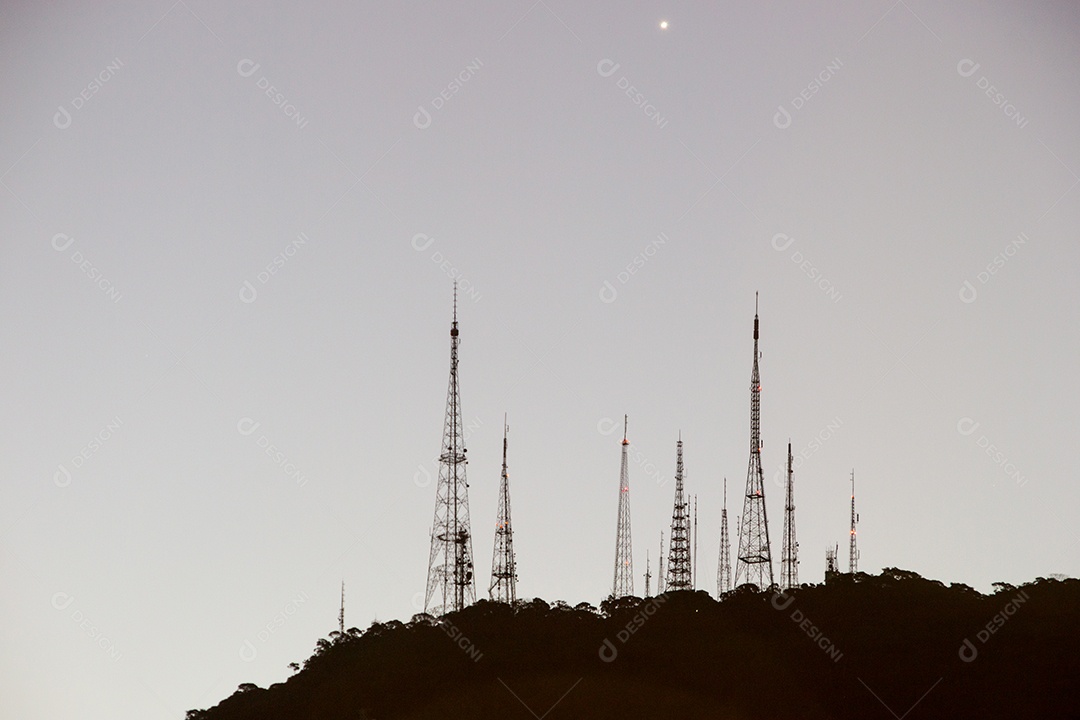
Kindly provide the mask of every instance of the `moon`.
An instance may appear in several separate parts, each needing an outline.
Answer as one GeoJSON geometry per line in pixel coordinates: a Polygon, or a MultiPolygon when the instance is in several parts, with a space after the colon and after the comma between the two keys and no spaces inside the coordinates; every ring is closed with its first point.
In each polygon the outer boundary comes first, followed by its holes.
{"type": "Polygon", "coordinates": [[[660,29],[665,30],[668,28],[668,21],[664,20],[662,20],[659,24],[660,29]]]}

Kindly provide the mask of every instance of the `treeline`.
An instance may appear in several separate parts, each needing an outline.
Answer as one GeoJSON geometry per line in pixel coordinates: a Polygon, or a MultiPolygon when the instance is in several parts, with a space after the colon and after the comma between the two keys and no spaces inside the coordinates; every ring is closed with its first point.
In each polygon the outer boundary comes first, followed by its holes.
{"type": "Polygon", "coordinates": [[[341,720],[404,718],[658,718],[686,712],[688,717],[750,718],[1031,717],[1080,718],[1080,580],[1039,579],[1018,587],[998,582],[990,596],[961,584],[947,585],[890,567],[878,575],[839,575],[824,585],[806,585],[782,595],[742,586],[717,601],[702,591],[603,602],[600,607],[533,600],[510,605],[484,601],[441,619],[419,613],[407,623],[392,621],[318,640],[314,653],[288,681],[262,689],[247,683],[213,709],[188,711],[187,720],[341,720]]]}

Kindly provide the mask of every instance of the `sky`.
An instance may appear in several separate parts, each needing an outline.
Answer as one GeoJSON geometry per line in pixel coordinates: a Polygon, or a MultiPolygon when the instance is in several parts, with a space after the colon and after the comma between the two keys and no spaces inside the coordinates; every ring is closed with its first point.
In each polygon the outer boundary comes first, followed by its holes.
{"type": "Polygon", "coordinates": [[[598,604],[612,589],[622,415],[628,414],[634,571],[638,589],[670,523],[676,439],[683,437],[687,492],[699,498],[698,587],[714,593],[725,477],[733,534],[747,477],[754,293],[760,293],[763,461],[773,553],[779,563],[786,442],[793,443],[801,581],[822,582],[825,550],[838,544],[845,570],[851,472],[856,473],[861,571],[897,567],[990,592],[994,582],[1080,574],[1080,499],[1072,453],[1080,412],[1078,289],[1080,8],[1069,2],[602,3],[524,2],[294,5],[168,0],[144,3],[5,3],[0,11],[0,304],[0,616],[0,716],[168,719],[217,703],[243,682],[280,683],[336,625],[341,581],[346,585],[346,626],[410,617],[422,609],[448,373],[452,286],[459,281],[460,371],[479,597],[487,595],[505,412],[509,419],[509,465],[520,596],[598,604]]]}

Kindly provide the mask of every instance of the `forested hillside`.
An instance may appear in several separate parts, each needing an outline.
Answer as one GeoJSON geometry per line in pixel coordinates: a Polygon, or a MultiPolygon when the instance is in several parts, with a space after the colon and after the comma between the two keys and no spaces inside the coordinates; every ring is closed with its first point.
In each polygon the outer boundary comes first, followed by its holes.
{"type": "Polygon", "coordinates": [[[484,601],[441,619],[419,614],[406,623],[392,621],[319,640],[314,653],[290,679],[265,689],[245,684],[213,709],[189,711],[187,720],[355,720],[359,718],[621,718],[709,717],[732,718],[931,718],[1080,717],[1080,580],[1041,579],[1018,587],[997,583],[994,595],[984,595],[964,585],[946,585],[903,570],[887,569],[880,575],[840,575],[825,585],[806,585],[787,594],[763,593],[744,585],[717,601],[702,591],[605,602],[599,607],[533,600],[512,606],[484,601]]]}

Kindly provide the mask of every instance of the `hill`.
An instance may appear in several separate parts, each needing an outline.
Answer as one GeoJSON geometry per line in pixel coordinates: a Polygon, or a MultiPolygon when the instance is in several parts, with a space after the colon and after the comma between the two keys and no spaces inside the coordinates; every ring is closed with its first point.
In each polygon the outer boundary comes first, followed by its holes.
{"type": "Polygon", "coordinates": [[[998,583],[994,594],[984,595],[967,586],[925,579],[909,571],[888,568],[879,575],[839,575],[824,585],[804,585],[783,595],[742,586],[717,601],[702,591],[608,601],[597,607],[531,600],[509,605],[484,601],[439,619],[421,613],[406,623],[392,621],[319,640],[314,653],[292,678],[263,690],[247,683],[212,709],[188,711],[187,720],[325,720],[455,718],[617,718],[625,720],[674,716],[729,718],[1080,718],[1080,580],[1039,579],[1018,587],[998,583]]]}

